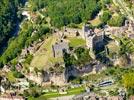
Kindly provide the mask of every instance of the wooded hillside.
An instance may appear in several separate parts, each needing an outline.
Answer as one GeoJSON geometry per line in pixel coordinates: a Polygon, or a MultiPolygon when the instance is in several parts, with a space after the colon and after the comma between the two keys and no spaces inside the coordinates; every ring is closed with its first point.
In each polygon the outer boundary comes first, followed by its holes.
{"type": "Polygon", "coordinates": [[[17,5],[18,7],[21,2],[22,4],[22,0],[0,0],[0,45],[2,41],[9,38],[13,32],[16,26],[17,22],[16,22],[18,18],[17,17],[17,5]]]}
{"type": "Polygon", "coordinates": [[[41,0],[38,1],[34,0],[30,0],[31,4],[32,4],[32,8],[30,8],[34,11],[36,11],[43,8],[44,6],[46,9],[46,15],[50,17],[51,19],[51,24],[54,26],[59,27],[70,24],[71,23],[79,24],[80,23],[84,21],[86,21],[93,18],[96,15],[100,8],[99,4],[99,0],[45,0],[41,1],[41,0]]]}

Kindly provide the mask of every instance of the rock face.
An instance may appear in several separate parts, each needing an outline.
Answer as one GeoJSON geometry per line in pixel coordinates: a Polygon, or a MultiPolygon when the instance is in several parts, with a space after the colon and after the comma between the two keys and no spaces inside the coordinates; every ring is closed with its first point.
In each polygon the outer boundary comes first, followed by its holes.
{"type": "Polygon", "coordinates": [[[115,60],[114,63],[115,67],[116,66],[120,65],[122,67],[133,66],[133,62],[134,62],[133,58],[133,54],[129,55],[123,55],[115,60]]]}
{"type": "Polygon", "coordinates": [[[81,68],[77,67],[73,65],[71,66],[65,67],[64,71],[57,73],[59,72],[53,72],[45,71],[39,72],[35,74],[36,73],[30,73],[27,75],[26,76],[28,79],[34,81],[36,83],[41,84],[45,84],[61,86],[65,85],[70,81],[68,80],[72,80],[77,77],[85,75],[91,73],[97,73],[104,69],[103,63],[102,65],[100,62],[95,61],[86,65],[81,68]]]}
{"type": "Polygon", "coordinates": [[[29,73],[26,75],[25,76],[25,77],[34,82],[38,84],[42,84],[43,80],[43,76],[42,73],[38,72],[37,74],[33,73],[29,73]]]}
{"type": "Polygon", "coordinates": [[[68,82],[71,77],[77,77],[79,74],[79,72],[77,68],[76,69],[73,65],[65,68],[65,72],[64,73],[66,82],[68,82]]]}
{"type": "Polygon", "coordinates": [[[53,74],[50,78],[51,83],[54,85],[62,86],[65,85],[66,81],[65,83],[65,78],[63,73],[60,74],[56,75],[58,74],[53,74]]]}
{"type": "Polygon", "coordinates": [[[46,71],[44,71],[42,72],[43,76],[43,82],[47,82],[50,81],[50,76],[48,72],[46,71]]]}

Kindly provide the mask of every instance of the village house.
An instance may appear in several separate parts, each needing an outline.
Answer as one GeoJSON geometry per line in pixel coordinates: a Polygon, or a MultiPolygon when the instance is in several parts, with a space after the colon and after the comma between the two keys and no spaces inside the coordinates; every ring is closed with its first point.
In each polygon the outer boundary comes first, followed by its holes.
{"type": "Polygon", "coordinates": [[[29,82],[25,79],[19,79],[18,82],[13,84],[14,87],[19,87],[19,91],[23,91],[28,89],[29,87],[29,82]]]}
{"type": "Polygon", "coordinates": [[[55,73],[50,76],[50,81],[53,85],[62,86],[66,84],[64,73],[58,74],[55,73]]]}
{"type": "Polygon", "coordinates": [[[69,53],[69,47],[67,42],[61,41],[57,43],[52,46],[53,53],[54,57],[63,57],[63,53],[64,51],[68,53],[69,53]]]}
{"type": "Polygon", "coordinates": [[[66,36],[70,35],[68,36],[73,37],[77,36],[78,33],[81,37],[82,35],[84,39],[84,35],[82,34],[84,34],[83,29],[76,28],[72,28],[64,27],[63,30],[63,35],[68,35],[66,36]]]}
{"type": "Polygon", "coordinates": [[[22,14],[24,16],[26,16],[29,21],[31,19],[31,17],[28,11],[23,11],[22,14]]]}

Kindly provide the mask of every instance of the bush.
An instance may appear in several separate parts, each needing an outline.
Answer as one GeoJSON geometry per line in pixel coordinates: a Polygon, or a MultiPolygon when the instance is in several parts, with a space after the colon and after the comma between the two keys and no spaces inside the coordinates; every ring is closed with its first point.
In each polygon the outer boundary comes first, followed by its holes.
{"type": "Polygon", "coordinates": [[[33,55],[28,55],[25,60],[25,63],[30,64],[33,58],[33,55]]]}
{"type": "Polygon", "coordinates": [[[123,25],[125,21],[125,17],[121,15],[117,15],[119,16],[115,16],[111,18],[108,22],[108,25],[113,26],[119,27],[123,25]]]}
{"type": "Polygon", "coordinates": [[[13,74],[15,78],[24,78],[24,76],[21,72],[15,71],[14,70],[13,74]]]}
{"type": "Polygon", "coordinates": [[[111,17],[111,13],[107,10],[108,11],[104,11],[102,16],[100,18],[102,22],[106,24],[108,21],[108,19],[109,21],[111,17]]]}

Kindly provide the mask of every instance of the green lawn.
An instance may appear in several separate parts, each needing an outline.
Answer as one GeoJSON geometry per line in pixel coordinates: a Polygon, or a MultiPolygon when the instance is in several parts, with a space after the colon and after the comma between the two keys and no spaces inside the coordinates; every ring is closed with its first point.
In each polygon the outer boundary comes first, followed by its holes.
{"type": "Polygon", "coordinates": [[[84,90],[84,87],[78,87],[80,88],[76,88],[67,90],[67,94],[60,94],[57,92],[49,92],[37,98],[31,98],[31,97],[27,100],[45,100],[51,98],[62,96],[72,95],[76,95],[81,93],[84,92],[85,88],[84,90]]]}
{"type": "Polygon", "coordinates": [[[68,37],[70,38],[66,38],[71,42],[69,43],[70,47],[74,47],[85,46],[86,42],[84,39],[75,37],[68,37]]]}

